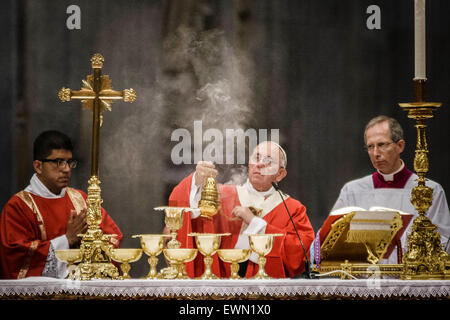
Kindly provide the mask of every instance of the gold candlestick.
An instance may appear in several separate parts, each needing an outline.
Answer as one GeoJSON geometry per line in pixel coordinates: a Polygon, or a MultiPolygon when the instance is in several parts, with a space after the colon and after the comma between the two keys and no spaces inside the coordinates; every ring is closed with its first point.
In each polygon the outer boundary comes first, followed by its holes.
{"type": "Polygon", "coordinates": [[[433,196],[433,189],[427,186],[425,176],[429,169],[428,148],[426,137],[426,129],[425,120],[433,118],[433,112],[443,104],[434,102],[425,102],[425,80],[421,79],[414,79],[414,85],[416,102],[408,103],[398,103],[406,111],[408,111],[408,118],[416,119],[417,141],[414,162],[414,169],[419,178],[417,179],[418,183],[413,189],[411,193],[411,201],[418,213],[418,215],[413,222],[412,231],[408,238],[407,251],[403,260],[403,272],[400,279],[439,279],[450,278],[450,262],[448,254],[441,247],[441,238],[436,227],[426,215],[427,211],[432,204],[433,196]]]}

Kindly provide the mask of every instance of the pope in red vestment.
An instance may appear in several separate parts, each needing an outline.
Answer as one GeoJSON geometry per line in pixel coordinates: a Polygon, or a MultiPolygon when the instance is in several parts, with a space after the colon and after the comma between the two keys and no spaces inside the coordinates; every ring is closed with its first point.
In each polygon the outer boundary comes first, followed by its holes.
{"type": "MultiPolygon", "coordinates": [[[[283,150],[282,157],[284,165],[279,165],[270,156],[270,150],[282,150],[279,145],[272,143],[269,148],[256,148],[252,158],[258,158],[249,164],[249,179],[242,186],[228,185],[218,185],[221,208],[219,212],[211,218],[200,217],[197,210],[184,212],[183,226],[178,232],[178,239],[181,243],[181,247],[195,247],[194,238],[187,235],[192,232],[207,233],[231,233],[231,236],[221,236],[221,248],[225,249],[236,248],[244,249],[249,248],[248,236],[243,233],[279,233],[284,235],[274,238],[273,248],[266,257],[265,271],[270,276],[276,278],[293,277],[304,271],[304,253],[294,228],[279,193],[271,186],[271,182],[278,182],[284,177],[286,156],[283,150]],[[270,174],[264,174],[263,170],[271,165],[279,168],[270,174]],[[250,206],[261,210],[261,215],[255,216],[249,211],[250,206]]],[[[183,179],[173,190],[169,199],[169,206],[186,207],[196,207],[194,196],[200,194],[195,180],[207,175],[215,175],[216,171],[211,163],[200,162],[197,166],[196,172],[183,179]]],[[[314,238],[314,232],[306,213],[306,208],[298,201],[284,194],[285,202],[307,251],[314,238]]],[[[201,276],[204,270],[203,256],[199,252],[195,260],[186,264],[186,270],[189,277],[193,278],[201,276]]],[[[213,257],[212,271],[216,276],[226,278],[230,277],[230,265],[220,260],[216,253],[213,257]]],[[[252,253],[248,262],[245,277],[252,277],[258,272],[257,254],[252,253]]]]}

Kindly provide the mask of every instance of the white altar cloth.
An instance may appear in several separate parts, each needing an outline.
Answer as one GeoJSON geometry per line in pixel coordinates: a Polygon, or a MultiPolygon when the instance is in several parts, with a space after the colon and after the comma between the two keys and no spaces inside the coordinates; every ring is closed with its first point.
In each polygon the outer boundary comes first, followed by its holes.
{"type": "Polygon", "coordinates": [[[195,280],[191,279],[183,280],[149,280],[143,279],[78,281],[40,277],[30,277],[19,280],[0,280],[0,300],[2,296],[27,295],[37,295],[70,294],[96,296],[111,296],[122,297],[145,296],[154,297],[183,296],[192,298],[196,296],[219,296],[260,295],[277,297],[296,296],[294,295],[344,296],[358,298],[389,298],[393,297],[426,298],[438,297],[443,298],[450,298],[450,280],[415,280],[379,279],[359,280],[317,279],[312,280],[304,279],[236,280],[195,280]]]}

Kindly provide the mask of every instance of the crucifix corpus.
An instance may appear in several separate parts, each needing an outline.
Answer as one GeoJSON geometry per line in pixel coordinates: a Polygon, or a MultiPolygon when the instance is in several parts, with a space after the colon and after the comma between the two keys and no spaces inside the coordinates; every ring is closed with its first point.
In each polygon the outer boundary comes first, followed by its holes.
{"type": "Polygon", "coordinates": [[[99,159],[100,127],[102,126],[103,118],[102,114],[105,109],[111,111],[111,103],[115,100],[121,100],[132,103],[136,98],[136,92],[132,89],[126,89],[122,91],[116,91],[111,88],[111,81],[108,75],[102,75],[102,70],[104,58],[101,54],[97,53],[91,59],[93,73],[87,76],[86,80],[82,80],[83,84],[81,90],[75,91],[64,87],[59,91],[58,96],[62,102],[76,99],[81,100],[83,109],[90,109],[93,113],[93,121],[91,155],[91,176],[89,180],[87,203],[87,219],[88,229],[86,233],[78,236],[82,237],[80,246],[81,260],[73,273],[73,279],[89,280],[93,278],[104,278],[119,279],[119,274],[118,269],[112,264],[111,259],[112,240],[115,240],[111,234],[104,234],[100,228],[100,224],[102,220],[101,206],[102,202],[99,175],[99,159]]]}

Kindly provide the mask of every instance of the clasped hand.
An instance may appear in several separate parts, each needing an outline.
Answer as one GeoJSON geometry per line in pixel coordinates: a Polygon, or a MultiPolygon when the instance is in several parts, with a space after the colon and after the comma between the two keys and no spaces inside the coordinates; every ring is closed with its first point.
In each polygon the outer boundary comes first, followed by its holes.
{"type": "Polygon", "coordinates": [[[248,207],[236,206],[232,211],[231,213],[236,217],[241,219],[241,220],[247,224],[250,224],[251,221],[255,216],[248,207]]]}
{"type": "Polygon", "coordinates": [[[81,240],[78,235],[86,232],[88,226],[86,219],[86,215],[87,209],[82,209],[79,214],[74,210],[71,211],[69,219],[67,223],[66,230],[66,236],[68,240],[70,248],[77,248],[81,240]]]}

